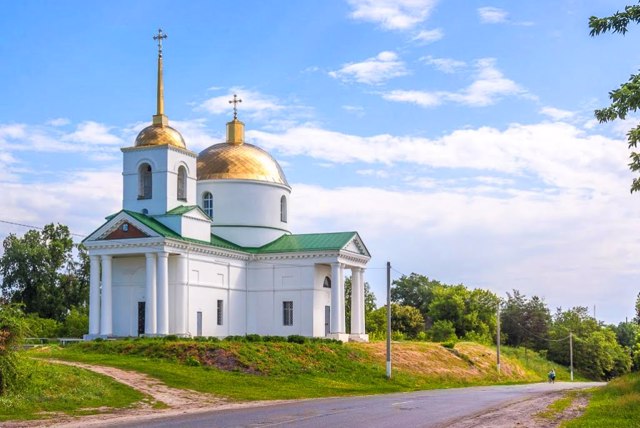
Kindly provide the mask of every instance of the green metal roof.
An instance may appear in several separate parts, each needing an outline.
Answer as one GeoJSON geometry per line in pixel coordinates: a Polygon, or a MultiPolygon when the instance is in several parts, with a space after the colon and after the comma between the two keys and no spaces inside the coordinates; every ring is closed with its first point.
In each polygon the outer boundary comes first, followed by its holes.
{"type": "Polygon", "coordinates": [[[196,209],[200,210],[200,207],[196,205],[189,206],[181,205],[167,212],[166,215],[182,215],[186,213],[196,209]]]}
{"type": "Polygon", "coordinates": [[[340,232],[336,233],[325,233],[309,234],[285,235],[269,243],[262,247],[255,249],[255,252],[259,254],[270,253],[295,252],[308,251],[314,251],[341,250],[356,234],[356,232],[340,232]]]}
{"type": "MultiPolygon", "coordinates": [[[[284,235],[277,239],[261,247],[255,248],[242,247],[213,234],[210,241],[204,241],[183,237],[151,216],[128,210],[123,210],[107,217],[107,223],[123,212],[163,237],[236,251],[254,254],[262,254],[296,252],[329,251],[338,251],[348,244],[358,232],[346,232],[284,235]]],[[[169,211],[168,215],[181,215],[192,210],[194,207],[181,206],[169,211]]]]}

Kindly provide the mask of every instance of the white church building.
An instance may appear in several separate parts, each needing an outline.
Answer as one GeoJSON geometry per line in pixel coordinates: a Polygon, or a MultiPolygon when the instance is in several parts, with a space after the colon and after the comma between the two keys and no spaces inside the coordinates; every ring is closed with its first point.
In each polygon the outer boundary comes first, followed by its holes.
{"type": "Polygon", "coordinates": [[[106,222],[83,241],[90,257],[90,323],[87,338],[166,335],[195,336],[264,335],[326,337],[342,340],[366,341],[364,307],[364,272],[371,255],[357,232],[294,234],[289,230],[289,201],[292,190],[279,164],[269,153],[244,141],[244,123],[238,120],[235,95],[233,120],[227,123],[226,141],[209,147],[198,154],[191,152],[181,134],[169,125],[164,113],[162,40],[167,36],[158,31],[158,79],[157,112],[151,125],[141,130],[132,146],[123,148],[123,209],[108,217],[106,222]],[[345,324],[345,279],[351,275],[352,288],[350,330],[345,324]]]}

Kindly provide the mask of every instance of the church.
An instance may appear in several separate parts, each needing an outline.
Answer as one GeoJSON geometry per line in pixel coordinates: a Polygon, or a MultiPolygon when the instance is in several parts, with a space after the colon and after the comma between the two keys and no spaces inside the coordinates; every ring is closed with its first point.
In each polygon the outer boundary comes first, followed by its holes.
{"type": "Polygon", "coordinates": [[[84,240],[90,259],[90,282],[89,331],[85,339],[116,337],[177,335],[184,337],[258,334],[263,335],[324,337],[347,341],[366,341],[364,305],[364,270],[371,257],[358,232],[294,234],[289,230],[291,188],[280,165],[269,153],[245,141],[244,123],[238,119],[237,104],[242,101],[233,95],[233,120],[226,124],[226,141],[210,146],[198,154],[191,151],[179,131],[171,127],[164,111],[164,95],[162,41],[167,36],[160,30],[154,38],[158,43],[157,108],[151,124],[140,132],[132,146],[122,148],[123,210],[107,217],[106,222],[84,240]],[[345,324],[345,279],[351,276],[350,329],[345,324]]]}

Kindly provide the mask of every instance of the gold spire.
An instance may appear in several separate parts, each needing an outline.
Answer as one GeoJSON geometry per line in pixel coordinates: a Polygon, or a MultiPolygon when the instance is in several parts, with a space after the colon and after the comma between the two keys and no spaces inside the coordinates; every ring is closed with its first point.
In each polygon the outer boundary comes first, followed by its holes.
{"type": "Polygon", "coordinates": [[[162,41],[167,38],[167,34],[163,32],[160,28],[157,35],[153,36],[153,39],[158,41],[158,65],[157,88],[157,113],[153,117],[152,125],[159,126],[168,126],[168,118],[164,114],[164,97],[163,74],[162,49],[162,41]]]}
{"type": "Polygon", "coordinates": [[[237,104],[242,102],[242,100],[238,98],[236,94],[233,95],[233,100],[229,100],[229,103],[234,105],[233,109],[234,113],[233,121],[227,123],[227,143],[236,145],[240,145],[244,143],[244,123],[237,119],[237,104]]]}

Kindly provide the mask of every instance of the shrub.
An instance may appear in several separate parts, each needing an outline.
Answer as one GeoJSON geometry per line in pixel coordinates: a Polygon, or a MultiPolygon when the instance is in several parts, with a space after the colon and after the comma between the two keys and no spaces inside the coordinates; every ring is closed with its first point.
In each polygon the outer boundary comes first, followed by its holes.
{"type": "Polygon", "coordinates": [[[437,342],[445,342],[456,341],[457,337],[455,333],[455,327],[452,321],[446,320],[437,320],[429,330],[429,335],[432,341],[437,342]]]}
{"type": "Polygon", "coordinates": [[[191,355],[185,359],[185,364],[189,366],[198,367],[201,365],[200,361],[195,357],[191,355]]]}
{"type": "Polygon", "coordinates": [[[293,343],[302,344],[306,343],[307,339],[306,337],[299,335],[292,335],[288,336],[287,340],[289,343],[293,343]]]}
{"type": "Polygon", "coordinates": [[[53,319],[41,318],[36,314],[30,314],[24,317],[25,327],[25,334],[30,337],[47,338],[55,338],[59,336],[62,328],[62,324],[56,320],[53,319]]]}
{"type": "Polygon", "coordinates": [[[26,328],[26,324],[24,316],[19,307],[14,305],[0,305],[0,396],[9,390],[19,386],[23,379],[18,367],[19,362],[16,347],[22,342],[26,328]]]}
{"type": "Polygon", "coordinates": [[[68,337],[81,338],[84,334],[88,333],[88,325],[89,323],[87,309],[82,309],[72,308],[62,324],[60,331],[61,336],[68,337]]]}
{"type": "Polygon", "coordinates": [[[260,335],[256,334],[248,334],[246,337],[247,342],[260,342],[262,341],[262,337],[260,335]]]}
{"type": "Polygon", "coordinates": [[[168,335],[161,338],[165,341],[171,342],[173,341],[177,341],[181,339],[176,335],[168,335]]]}

